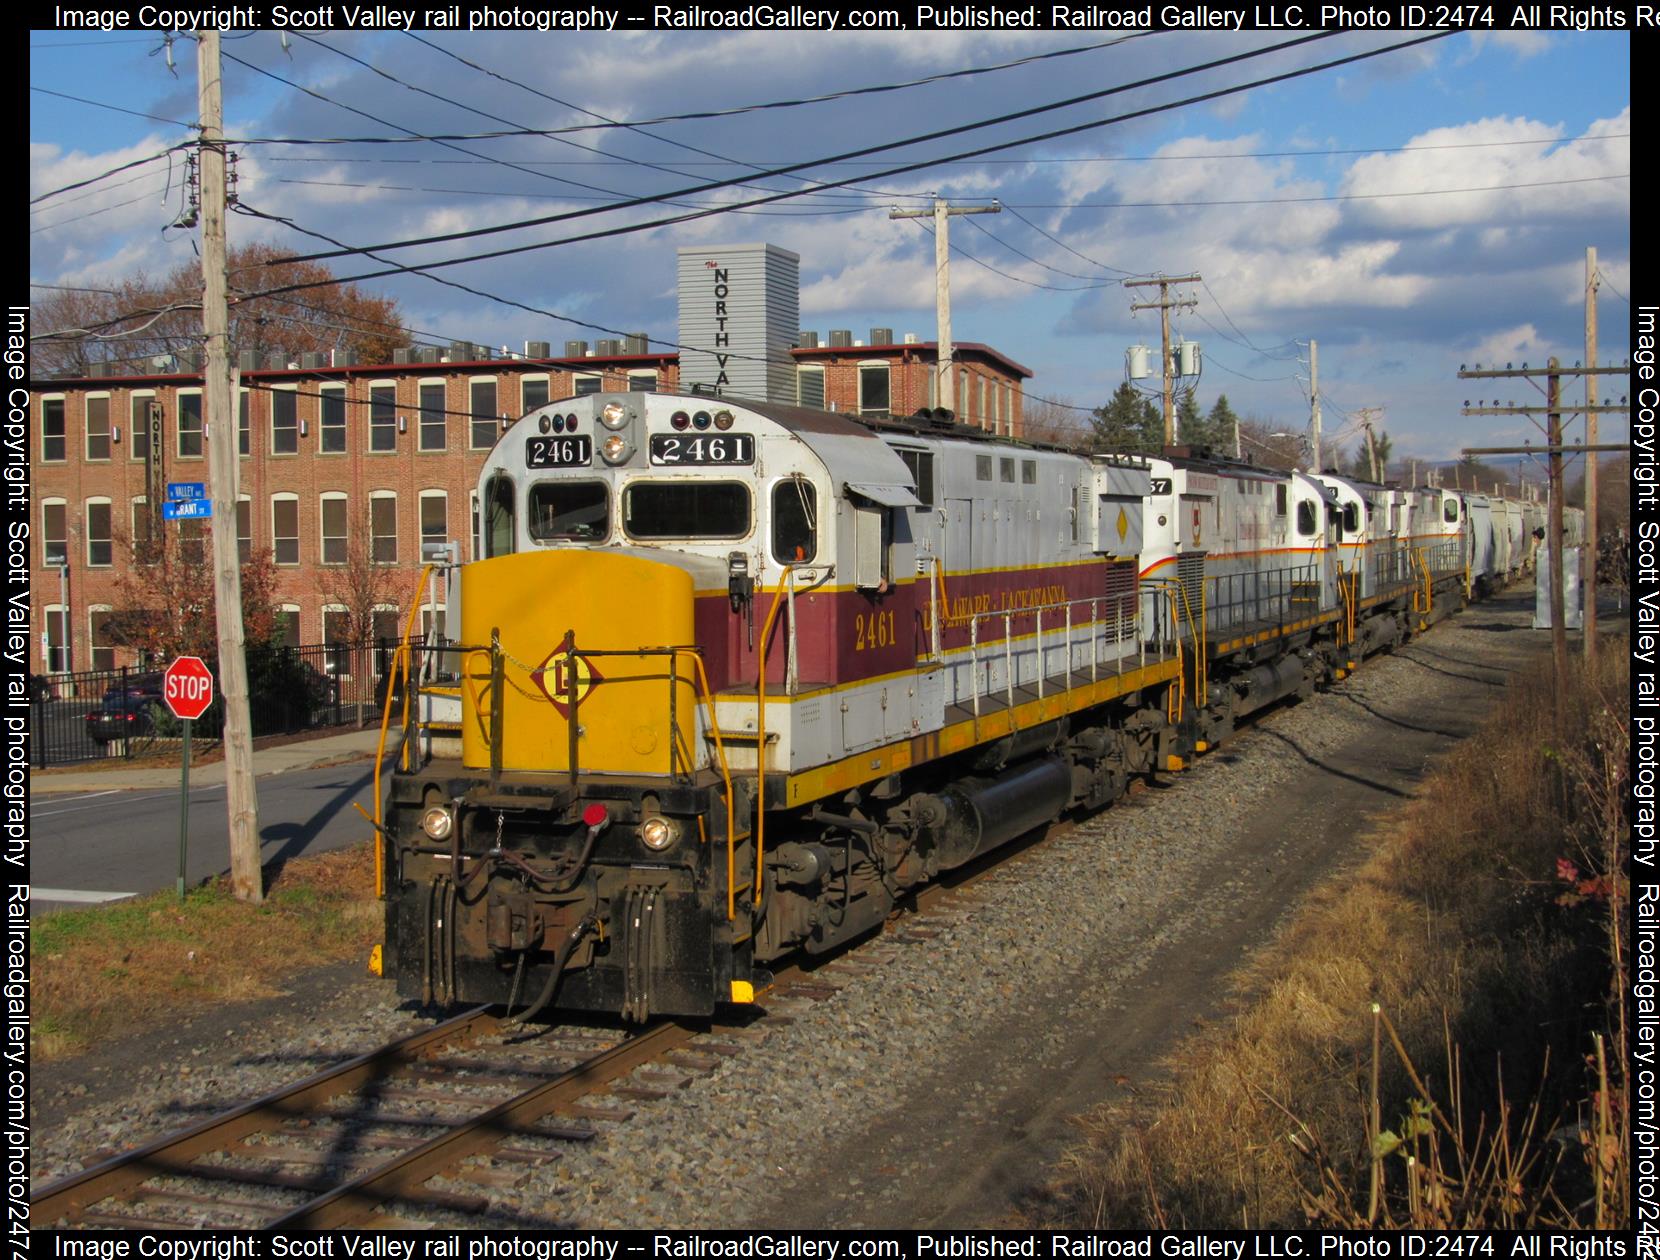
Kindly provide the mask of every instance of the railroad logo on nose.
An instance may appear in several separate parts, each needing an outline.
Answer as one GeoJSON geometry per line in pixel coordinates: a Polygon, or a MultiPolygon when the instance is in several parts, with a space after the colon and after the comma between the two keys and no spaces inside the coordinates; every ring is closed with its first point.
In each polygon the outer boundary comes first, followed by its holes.
{"type": "Polygon", "coordinates": [[[572,673],[574,667],[574,700],[578,706],[603,678],[590,661],[578,654],[573,665],[571,653],[557,650],[551,653],[529,677],[547,697],[562,716],[569,717],[572,705],[572,673]]]}

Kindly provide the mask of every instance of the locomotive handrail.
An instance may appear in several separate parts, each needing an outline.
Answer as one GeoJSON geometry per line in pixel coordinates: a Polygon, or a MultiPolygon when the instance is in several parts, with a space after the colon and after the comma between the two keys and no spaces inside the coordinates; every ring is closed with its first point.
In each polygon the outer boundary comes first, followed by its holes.
{"type": "MultiPolygon", "coordinates": [[[[407,672],[408,642],[420,606],[418,593],[432,572],[433,566],[429,563],[424,568],[416,587],[417,597],[412,603],[404,634],[388,675],[388,683],[377,745],[374,774],[374,824],[376,829],[375,858],[376,897],[384,897],[384,852],[380,839],[384,822],[381,789],[381,774],[397,671],[402,666],[407,672]]],[[[411,687],[405,686],[404,691],[404,719],[406,734],[402,750],[403,768],[409,770],[407,724],[411,687]]]]}
{"type": "MultiPolygon", "coordinates": [[[[1113,644],[1125,642],[1123,604],[1134,601],[1132,590],[1107,596],[1094,595],[1019,608],[961,615],[955,620],[967,623],[970,637],[968,648],[971,689],[970,704],[975,717],[980,716],[979,649],[979,626],[982,621],[1000,618],[1003,622],[1006,703],[1012,709],[1014,704],[1013,619],[1022,616],[1033,616],[1037,648],[1036,685],[1039,700],[1046,695],[1046,650],[1043,640],[1043,616],[1045,612],[1063,612],[1065,617],[1063,633],[1067,652],[1067,673],[1072,671],[1073,629],[1072,608],[1087,603],[1090,607],[1091,677],[1093,683],[1098,673],[1100,635],[1095,631],[1104,625],[1099,616],[1099,605],[1103,598],[1111,598],[1116,606],[1111,629],[1113,644]]],[[[1123,673],[1123,656],[1119,656],[1119,672],[1123,673]]],[[[936,618],[934,630],[937,640],[939,623],[936,618]]],[[[936,646],[936,655],[943,649],[936,646]]]]}
{"type": "MultiPolygon", "coordinates": [[[[757,686],[757,809],[755,827],[756,868],[752,893],[752,907],[757,913],[761,910],[763,895],[764,821],[766,813],[765,789],[766,729],[766,670],[771,631],[777,616],[785,601],[775,597],[764,624],[760,643],[757,686]]],[[[779,590],[783,591],[795,569],[795,564],[786,564],[780,575],[779,590]]],[[[729,880],[733,877],[729,869],[729,880]]]]}
{"type": "Polygon", "coordinates": [[[675,649],[676,654],[689,656],[695,665],[701,695],[708,707],[709,728],[715,744],[717,759],[725,790],[727,824],[726,829],[728,900],[728,921],[735,920],[736,903],[735,862],[735,804],[731,777],[725,754],[715,702],[700,651],[694,647],[675,649]]]}

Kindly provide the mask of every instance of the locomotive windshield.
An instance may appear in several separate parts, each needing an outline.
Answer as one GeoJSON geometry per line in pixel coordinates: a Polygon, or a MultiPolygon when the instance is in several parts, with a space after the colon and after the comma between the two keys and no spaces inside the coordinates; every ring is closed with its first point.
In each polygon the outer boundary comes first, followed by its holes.
{"type": "Polygon", "coordinates": [[[609,535],[609,498],[607,485],[602,482],[581,481],[577,482],[551,481],[534,484],[530,490],[527,523],[531,537],[538,541],[565,540],[597,541],[609,535]]]}
{"type": "Polygon", "coordinates": [[[749,487],[739,482],[686,481],[635,481],[625,488],[622,501],[623,528],[632,537],[641,539],[700,538],[737,538],[748,534],[752,517],[749,487]]]}
{"type": "Polygon", "coordinates": [[[774,489],[772,503],[772,547],[774,559],[783,564],[809,562],[816,557],[816,492],[812,484],[801,478],[793,478],[779,483],[774,489]]]}

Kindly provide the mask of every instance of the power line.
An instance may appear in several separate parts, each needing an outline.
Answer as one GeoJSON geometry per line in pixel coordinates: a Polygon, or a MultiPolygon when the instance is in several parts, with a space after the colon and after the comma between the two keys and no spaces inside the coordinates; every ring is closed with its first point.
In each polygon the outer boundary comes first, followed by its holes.
{"type": "MultiPolygon", "coordinates": [[[[765,175],[771,178],[814,167],[828,161],[857,157],[965,133],[1064,108],[1290,48],[1316,40],[1329,38],[1337,32],[1320,32],[1271,46],[1118,86],[1003,115],[862,148],[824,158],[812,159],[766,170],[765,175]]],[[[572,212],[457,232],[379,243],[363,248],[381,250],[435,244],[546,225],[593,214],[659,203],[671,198],[718,190],[742,181],[730,178],[625,201],[609,207],[572,212]]],[[[993,145],[964,156],[974,156],[1060,135],[1100,127],[1122,119],[1110,119],[1065,129],[1045,135],[993,145]]],[[[924,161],[881,172],[878,177],[927,168],[936,162],[924,161]]],[[[360,251],[346,250],[302,256],[295,261],[315,261],[360,251]]],[[[828,183],[826,187],[840,187],[855,181],[851,179],[828,183]]]]}
{"type": "MultiPolygon", "coordinates": [[[[575,194],[555,193],[539,193],[499,189],[439,188],[337,180],[275,179],[274,183],[301,186],[347,188],[364,190],[489,197],[527,200],[540,199],[570,201],[587,199],[575,194]]],[[[785,210],[733,210],[741,214],[807,217],[865,213],[871,207],[867,202],[857,205],[793,211],[785,210]]],[[[691,206],[710,206],[711,203],[685,202],[691,206]]]]}
{"type": "Polygon", "coordinates": [[[29,204],[35,205],[65,193],[86,187],[120,173],[168,157],[175,153],[192,147],[193,142],[183,142],[157,153],[121,164],[94,176],[68,184],[31,198],[29,204]]]}
{"type": "Polygon", "coordinates": [[[1069,272],[1051,265],[1019,249],[980,224],[975,219],[970,219],[970,225],[986,235],[995,242],[1016,255],[1059,275],[1093,282],[1088,287],[1095,288],[1117,283],[1113,280],[1107,280],[1097,276],[1087,276],[1080,273],[1069,272]]]}
{"type": "Polygon", "coordinates": [[[193,130],[198,125],[109,104],[37,86],[30,84],[28,90],[82,104],[193,130]]]}
{"type": "Polygon", "coordinates": [[[115,210],[150,200],[153,194],[147,193],[136,197],[108,205],[76,215],[31,228],[29,234],[33,235],[78,222],[115,210]]]}
{"type": "MultiPolygon", "coordinates": [[[[1107,281],[1102,283],[1073,286],[1059,286],[1028,279],[1003,270],[983,260],[955,243],[949,243],[950,252],[973,262],[985,269],[1005,278],[1030,287],[1057,292],[1073,292],[1097,289],[1116,282],[1107,281]]],[[[931,235],[935,234],[933,226],[923,219],[916,219],[916,224],[931,235]]]]}
{"type": "Polygon", "coordinates": [[[1153,208],[1193,208],[1352,201],[1446,195],[1571,185],[1631,178],[1629,172],[1610,175],[1443,189],[1424,189],[1387,192],[1298,196],[1274,198],[1251,198],[1168,201],[1045,203],[1018,203],[1025,209],[1113,210],[1153,208]]]}

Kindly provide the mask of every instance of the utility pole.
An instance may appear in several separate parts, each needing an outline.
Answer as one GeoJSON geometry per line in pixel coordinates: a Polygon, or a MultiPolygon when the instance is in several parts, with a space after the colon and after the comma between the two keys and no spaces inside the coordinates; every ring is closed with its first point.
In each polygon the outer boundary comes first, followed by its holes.
{"type": "MultiPolygon", "coordinates": [[[[1584,572],[1585,591],[1583,652],[1587,666],[1595,663],[1598,531],[1597,514],[1598,507],[1597,458],[1595,451],[1598,435],[1597,415],[1594,409],[1596,398],[1596,376],[1592,370],[1585,376],[1586,434],[1585,498],[1586,542],[1584,572]]],[[[1598,283],[1596,249],[1588,246],[1586,254],[1586,363],[1591,369],[1595,368],[1597,349],[1597,295],[1598,283]]]]}
{"type": "Polygon", "coordinates": [[[222,125],[222,88],[219,32],[199,29],[198,42],[203,298],[203,322],[206,356],[204,384],[212,509],[212,540],[220,684],[225,709],[224,738],[232,886],[237,899],[257,904],[263,901],[263,890],[242,610],[236,524],[238,459],[230,364],[226,272],[226,156],[222,125]]]}
{"type": "Polygon", "coordinates": [[[1382,415],[1383,407],[1366,407],[1358,409],[1357,415],[1366,437],[1368,460],[1372,481],[1381,484],[1382,478],[1381,473],[1386,473],[1386,469],[1380,470],[1376,449],[1376,442],[1373,421],[1374,417],[1382,415]]]}
{"type": "Polygon", "coordinates": [[[1169,300],[1169,287],[1174,284],[1195,284],[1203,281],[1199,274],[1178,277],[1162,277],[1146,280],[1125,280],[1123,286],[1131,288],[1157,286],[1160,292],[1159,302],[1132,303],[1131,310],[1158,309],[1161,314],[1162,363],[1163,367],[1162,386],[1164,441],[1167,446],[1174,443],[1176,436],[1173,392],[1174,386],[1174,375],[1171,357],[1170,310],[1174,308],[1195,309],[1197,304],[1195,298],[1169,300]]]}
{"type": "Polygon", "coordinates": [[[1310,385],[1312,452],[1312,471],[1317,474],[1322,471],[1322,422],[1318,376],[1317,341],[1311,339],[1309,343],[1310,355],[1310,385]]]}
{"type": "MultiPolygon", "coordinates": [[[[1565,375],[1629,374],[1630,367],[1561,368],[1558,358],[1551,357],[1545,369],[1502,369],[1459,371],[1460,379],[1546,376],[1547,382],[1548,521],[1546,538],[1550,548],[1550,596],[1553,661],[1556,679],[1566,677],[1567,657],[1562,551],[1564,528],[1562,458],[1564,451],[1589,452],[1589,446],[1563,446],[1561,428],[1561,377],[1565,375]]],[[[1533,415],[1539,407],[1467,405],[1463,409],[1464,415],[1533,415]]],[[[1464,455],[1519,453],[1537,453],[1537,448],[1528,447],[1466,448],[1464,455]]],[[[1587,417],[1603,412],[1629,413],[1629,406],[1586,406],[1587,417]]],[[[1621,450],[1621,446],[1605,446],[1598,449],[1621,450]]]]}
{"type": "Polygon", "coordinates": [[[949,218],[957,215],[999,213],[1002,207],[995,201],[987,206],[972,206],[950,207],[948,200],[936,196],[932,210],[912,210],[890,209],[890,219],[933,218],[936,261],[937,355],[938,391],[939,406],[949,411],[956,412],[953,344],[952,339],[949,276],[949,218]]]}

